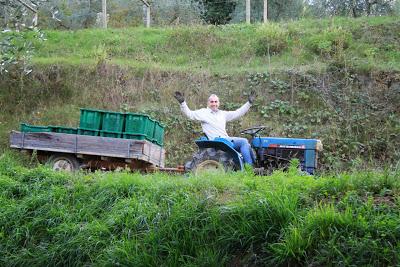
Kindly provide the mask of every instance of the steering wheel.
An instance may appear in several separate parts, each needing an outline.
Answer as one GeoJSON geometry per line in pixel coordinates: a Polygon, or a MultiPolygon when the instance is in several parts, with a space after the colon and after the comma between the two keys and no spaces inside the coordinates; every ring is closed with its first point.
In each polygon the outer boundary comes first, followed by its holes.
{"type": "Polygon", "coordinates": [[[263,130],[267,128],[267,126],[254,126],[256,127],[251,127],[243,130],[239,133],[243,135],[247,134],[251,135],[253,137],[263,130]]]}

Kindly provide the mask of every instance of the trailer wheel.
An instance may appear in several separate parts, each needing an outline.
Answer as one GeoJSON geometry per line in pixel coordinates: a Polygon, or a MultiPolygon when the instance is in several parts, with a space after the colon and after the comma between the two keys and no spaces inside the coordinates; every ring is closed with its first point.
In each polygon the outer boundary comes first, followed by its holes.
{"type": "Polygon", "coordinates": [[[224,172],[238,169],[232,157],[227,152],[220,150],[216,150],[213,148],[208,148],[206,149],[202,149],[195,153],[191,161],[188,161],[185,165],[185,170],[190,171],[196,174],[206,171],[213,171],[224,172]]]}
{"type": "Polygon", "coordinates": [[[49,158],[47,162],[51,167],[52,169],[57,171],[62,170],[71,172],[79,170],[80,166],[80,165],[76,157],[71,155],[65,154],[54,154],[49,157],[49,158]]]}

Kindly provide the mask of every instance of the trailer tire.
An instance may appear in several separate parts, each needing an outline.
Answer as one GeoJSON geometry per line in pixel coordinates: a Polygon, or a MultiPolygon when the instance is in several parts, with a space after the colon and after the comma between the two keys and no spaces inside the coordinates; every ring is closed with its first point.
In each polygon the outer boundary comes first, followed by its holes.
{"type": "Polygon", "coordinates": [[[52,169],[58,171],[62,170],[72,172],[76,171],[80,169],[80,164],[78,160],[75,156],[67,154],[54,154],[49,157],[47,164],[51,166],[52,169]]]}
{"type": "Polygon", "coordinates": [[[227,152],[220,150],[216,150],[213,148],[208,148],[206,149],[202,149],[194,154],[192,160],[188,161],[185,165],[185,170],[193,173],[198,174],[204,171],[214,171],[225,172],[235,170],[237,170],[237,167],[232,157],[227,152]]]}

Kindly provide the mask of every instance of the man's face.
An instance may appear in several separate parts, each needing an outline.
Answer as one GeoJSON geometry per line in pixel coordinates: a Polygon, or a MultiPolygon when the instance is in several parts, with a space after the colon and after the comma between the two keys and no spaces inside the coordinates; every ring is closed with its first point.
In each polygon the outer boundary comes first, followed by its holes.
{"type": "Polygon", "coordinates": [[[219,107],[219,101],[218,97],[214,96],[213,96],[208,99],[208,107],[213,111],[217,111],[219,107]]]}

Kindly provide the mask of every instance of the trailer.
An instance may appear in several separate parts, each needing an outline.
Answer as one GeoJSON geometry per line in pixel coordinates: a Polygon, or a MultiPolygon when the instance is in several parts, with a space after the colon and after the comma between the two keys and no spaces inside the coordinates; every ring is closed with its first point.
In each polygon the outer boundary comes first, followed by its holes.
{"type": "MultiPolygon", "coordinates": [[[[201,138],[195,141],[199,149],[185,165],[172,168],[165,168],[165,149],[160,145],[146,139],[134,139],[51,132],[26,132],[12,131],[10,135],[10,147],[31,154],[35,153],[40,162],[48,164],[55,170],[75,171],[81,169],[100,170],[114,170],[120,168],[128,168],[133,171],[150,172],[159,171],[173,173],[193,172],[196,174],[205,170],[213,170],[217,169],[226,171],[230,170],[239,171],[244,169],[243,157],[238,151],[234,150],[233,145],[229,140],[222,138],[211,140],[201,138]]],[[[292,159],[297,158],[300,162],[301,170],[313,175],[317,168],[318,160],[318,153],[322,151],[322,144],[320,140],[312,139],[261,137],[259,134],[266,126],[256,126],[242,131],[242,134],[250,134],[252,139],[250,143],[254,153],[254,172],[260,175],[267,175],[276,169],[287,169],[292,159]]]]}
{"type": "Polygon", "coordinates": [[[12,131],[10,135],[10,147],[26,153],[36,153],[37,157],[41,163],[49,164],[55,170],[61,170],[74,171],[80,169],[92,169],[114,170],[118,168],[127,168],[147,172],[159,171],[174,172],[184,172],[183,167],[171,168],[165,168],[165,150],[163,147],[146,140],[140,140],[72,134],[49,132],[26,132],[12,131]]]}

